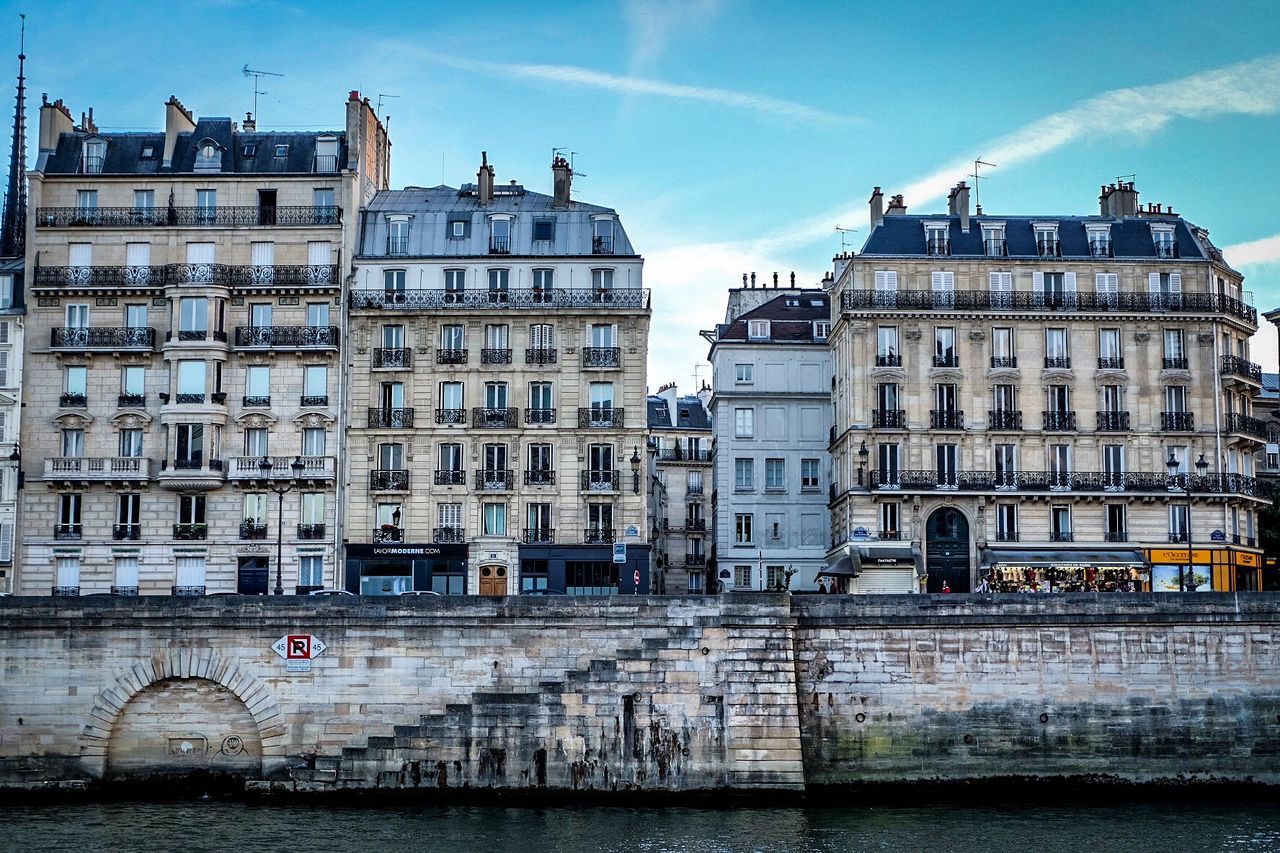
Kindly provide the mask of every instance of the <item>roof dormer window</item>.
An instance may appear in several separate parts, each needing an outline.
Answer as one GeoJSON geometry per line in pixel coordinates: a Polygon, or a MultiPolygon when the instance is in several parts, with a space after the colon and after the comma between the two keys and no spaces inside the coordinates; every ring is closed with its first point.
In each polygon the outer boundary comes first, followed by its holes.
{"type": "Polygon", "coordinates": [[[105,160],[106,141],[99,138],[84,139],[82,150],[82,173],[89,174],[97,174],[102,172],[105,160]]]}
{"type": "Polygon", "coordinates": [[[924,225],[926,237],[926,251],[929,256],[946,256],[950,254],[949,237],[949,224],[944,222],[926,222],[924,225]]]}
{"type": "Polygon", "coordinates": [[[1086,229],[1090,253],[1092,257],[1112,257],[1110,224],[1088,224],[1086,229]]]}
{"type": "Polygon", "coordinates": [[[1037,252],[1040,257],[1059,257],[1061,253],[1059,241],[1058,224],[1054,223],[1033,223],[1037,252]]]}
{"type": "Polygon", "coordinates": [[[750,320],[748,323],[748,338],[752,340],[768,340],[770,336],[770,321],[766,320],[750,320]]]}
{"type": "Polygon", "coordinates": [[[242,148],[242,156],[247,158],[256,156],[257,147],[256,143],[245,143],[242,148]]]}
{"type": "Polygon", "coordinates": [[[288,153],[288,144],[278,144],[274,146],[274,157],[279,158],[287,157],[288,153]]]}
{"type": "Polygon", "coordinates": [[[1007,256],[1007,247],[1005,233],[1005,222],[985,222],[981,225],[984,245],[984,252],[987,256],[1002,257],[1007,256]]]}
{"type": "Polygon", "coordinates": [[[610,216],[597,216],[593,221],[592,254],[614,254],[614,219],[610,216]]]}
{"type": "Polygon", "coordinates": [[[155,159],[155,147],[152,145],[145,145],[141,147],[139,158],[144,160],[155,159]]]}
{"type": "Polygon", "coordinates": [[[1151,228],[1156,256],[1160,258],[1174,258],[1178,256],[1173,225],[1152,225],[1151,228]]]}
{"type": "Polygon", "coordinates": [[[213,139],[204,139],[197,147],[194,167],[196,171],[221,171],[222,163],[222,149],[213,139]]]}
{"type": "Polygon", "coordinates": [[[830,330],[830,321],[825,320],[813,321],[813,338],[818,341],[824,341],[828,338],[830,330]]]}
{"type": "Polygon", "coordinates": [[[512,221],[510,216],[490,216],[490,231],[489,254],[510,254],[512,247],[512,221]]]}

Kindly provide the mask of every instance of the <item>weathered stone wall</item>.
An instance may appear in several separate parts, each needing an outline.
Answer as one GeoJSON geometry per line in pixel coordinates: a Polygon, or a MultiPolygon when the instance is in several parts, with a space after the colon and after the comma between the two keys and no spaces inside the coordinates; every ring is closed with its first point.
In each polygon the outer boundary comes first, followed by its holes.
{"type": "Polygon", "coordinates": [[[0,599],[0,783],[93,778],[136,778],[190,769],[309,783],[310,787],[477,787],[669,790],[779,788],[885,781],[1098,775],[1136,781],[1192,777],[1280,782],[1280,595],[1032,596],[1028,597],[744,595],[698,598],[526,599],[0,599]],[[285,634],[313,634],[329,647],[306,672],[291,672],[270,646],[285,634]]]}

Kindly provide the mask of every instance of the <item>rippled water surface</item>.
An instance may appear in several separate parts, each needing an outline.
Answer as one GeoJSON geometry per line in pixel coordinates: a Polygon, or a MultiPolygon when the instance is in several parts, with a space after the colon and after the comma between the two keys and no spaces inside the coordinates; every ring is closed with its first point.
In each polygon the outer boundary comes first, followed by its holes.
{"type": "Polygon", "coordinates": [[[515,808],[448,806],[381,808],[283,807],[213,803],[111,804],[0,808],[0,850],[9,851],[220,851],[438,851],[613,851],[631,853],[750,851],[1019,851],[1109,853],[1116,851],[1280,851],[1280,809],[1263,803],[1237,807],[1145,804],[1119,807],[861,807],[751,808],[731,809],[515,808]]]}

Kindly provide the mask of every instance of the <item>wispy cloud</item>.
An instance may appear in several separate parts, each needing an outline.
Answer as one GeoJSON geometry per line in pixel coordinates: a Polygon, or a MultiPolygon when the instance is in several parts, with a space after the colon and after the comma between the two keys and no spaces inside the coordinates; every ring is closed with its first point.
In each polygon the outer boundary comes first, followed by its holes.
{"type": "Polygon", "coordinates": [[[674,36],[703,28],[718,15],[723,5],[722,0],[623,0],[622,9],[628,24],[630,47],[630,69],[633,74],[650,65],[664,53],[674,36]]]}
{"type": "Polygon", "coordinates": [[[1272,236],[1225,247],[1223,252],[1228,262],[1236,267],[1270,263],[1280,261],[1280,233],[1272,236]]]}
{"type": "Polygon", "coordinates": [[[411,52],[425,60],[461,70],[507,80],[530,80],[561,83],[634,95],[643,95],[702,102],[750,111],[770,118],[831,125],[852,123],[856,119],[783,99],[719,88],[679,84],[640,76],[612,74],[578,66],[560,65],[493,63],[446,55],[414,48],[411,52]]]}

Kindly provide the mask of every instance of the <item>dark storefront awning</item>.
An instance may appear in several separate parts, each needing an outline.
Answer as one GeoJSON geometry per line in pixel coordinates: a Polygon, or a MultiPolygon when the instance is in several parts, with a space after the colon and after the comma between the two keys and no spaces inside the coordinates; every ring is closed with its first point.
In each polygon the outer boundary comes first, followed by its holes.
{"type": "Polygon", "coordinates": [[[916,567],[916,556],[914,550],[908,545],[862,545],[857,548],[860,565],[865,568],[916,567]]]}
{"type": "Polygon", "coordinates": [[[817,578],[826,577],[846,577],[850,578],[858,576],[858,571],[851,557],[847,555],[842,555],[832,564],[821,570],[817,574],[817,578]]]}
{"type": "Polygon", "coordinates": [[[1112,567],[1144,567],[1148,564],[1138,551],[1130,550],[1103,551],[1097,550],[1065,550],[993,549],[989,553],[989,564],[994,565],[1029,567],[1075,566],[1112,567]]]}

